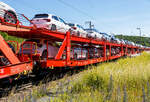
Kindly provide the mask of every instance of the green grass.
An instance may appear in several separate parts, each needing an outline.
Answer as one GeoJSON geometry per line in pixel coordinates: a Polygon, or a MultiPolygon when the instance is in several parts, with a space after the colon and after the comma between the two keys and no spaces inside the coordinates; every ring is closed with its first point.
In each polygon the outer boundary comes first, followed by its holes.
{"type": "Polygon", "coordinates": [[[103,63],[96,66],[89,66],[89,69],[72,76],[67,76],[59,80],[50,82],[50,83],[43,85],[39,85],[31,90],[31,94],[23,95],[25,96],[20,99],[25,100],[22,102],[28,102],[34,98],[36,100],[40,100],[40,98],[44,98],[49,102],[148,102],[149,99],[150,101],[150,84],[149,86],[150,80],[150,53],[143,52],[140,57],[139,56],[131,58],[122,58],[116,61],[103,63]],[[49,98],[47,98],[47,94],[49,98]]]}
{"type": "Polygon", "coordinates": [[[18,38],[14,36],[11,36],[4,32],[0,32],[0,34],[4,39],[6,42],[11,44],[15,49],[15,51],[17,51],[19,46],[17,46],[19,45],[26,39],[20,38],[18,38]],[[14,41],[16,42],[11,42],[14,41]],[[16,44],[18,43],[18,45],[16,44]]]}
{"type": "Polygon", "coordinates": [[[128,102],[140,102],[144,99],[150,99],[148,91],[149,89],[147,85],[150,81],[150,54],[148,53],[144,53],[140,56],[139,56],[132,58],[123,58],[115,62],[104,63],[97,66],[98,67],[93,66],[93,68],[83,72],[80,74],[80,78],[74,82],[72,83],[71,92],[72,93],[69,93],[61,94],[61,97],[56,98],[56,101],[61,101],[65,102],[71,99],[74,102],[81,102],[79,101],[88,102],[104,102],[102,101],[109,102],[117,102],[122,101],[126,102],[128,99],[128,102]]]}
{"type": "Polygon", "coordinates": [[[4,32],[0,32],[0,33],[3,37],[5,40],[6,41],[18,41],[16,42],[21,43],[25,40],[22,38],[18,38],[14,36],[9,36],[8,34],[4,32]]]}

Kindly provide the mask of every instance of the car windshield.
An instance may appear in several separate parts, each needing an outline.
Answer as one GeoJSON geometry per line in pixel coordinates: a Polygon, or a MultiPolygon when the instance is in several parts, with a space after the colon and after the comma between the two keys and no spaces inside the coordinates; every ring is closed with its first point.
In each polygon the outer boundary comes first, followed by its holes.
{"type": "Polygon", "coordinates": [[[105,36],[109,37],[110,36],[106,33],[101,33],[103,32],[99,33],[105,36]]]}
{"type": "Polygon", "coordinates": [[[92,30],[99,33],[99,31],[95,29],[92,30]]]}
{"type": "Polygon", "coordinates": [[[59,21],[58,17],[56,16],[52,16],[53,19],[57,21],[59,21]]]}
{"type": "Polygon", "coordinates": [[[80,27],[81,29],[85,29],[81,26],[80,27]]]}
{"type": "Polygon", "coordinates": [[[36,14],[34,18],[48,18],[48,14],[36,14]]]}
{"type": "Polygon", "coordinates": [[[67,24],[72,27],[74,27],[76,25],[72,23],[67,24]]]}
{"type": "Polygon", "coordinates": [[[59,17],[60,21],[61,22],[63,23],[66,24],[64,20],[60,18],[59,17]]]}
{"type": "Polygon", "coordinates": [[[79,28],[84,29],[82,26],[77,24],[78,29],[79,28]]]}

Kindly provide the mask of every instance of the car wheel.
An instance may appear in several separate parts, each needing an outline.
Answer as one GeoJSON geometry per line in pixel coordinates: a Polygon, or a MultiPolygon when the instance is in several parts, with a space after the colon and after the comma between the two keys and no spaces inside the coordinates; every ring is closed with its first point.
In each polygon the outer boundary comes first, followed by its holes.
{"type": "Polygon", "coordinates": [[[89,36],[90,35],[86,34],[86,38],[89,38],[89,36]]]}
{"type": "Polygon", "coordinates": [[[78,36],[80,36],[80,32],[78,30],[77,35],[78,36]]]}
{"type": "Polygon", "coordinates": [[[96,39],[97,37],[95,34],[94,38],[96,39]]]}
{"type": "Polygon", "coordinates": [[[86,61],[88,58],[88,53],[86,53],[86,61]]]}
{"type": "Polygon", "coordinates": [[[52,24],[51,29],[52,31],[56,31],[56,25],[52,24]]]}
{"type": "Polygon", "coordinates": [[[74,54],[74,59],[77,60],[77,53],[74,54]]]}
{"type": "Polygon", "coordinates": [[[44,50],[41,57],[42,59],[46,59],[47,57],[47,52],[48,51],[44,50]]]}
{"type": "Polygon", "coordinates": [[[17,23],[17,19],[15,14],[13,12],[9,11],[5,13],[4,16],[4,21],[10,23],[16,24],[17,23]]]}

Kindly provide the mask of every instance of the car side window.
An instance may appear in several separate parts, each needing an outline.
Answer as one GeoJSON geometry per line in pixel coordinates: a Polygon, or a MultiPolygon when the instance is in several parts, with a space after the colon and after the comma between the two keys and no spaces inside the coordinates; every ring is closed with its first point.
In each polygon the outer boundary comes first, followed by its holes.
{"type": "Polygon", "coordinates": [[[60,20],[56,17],[58,16],[52,16],[53,19],[57,21],[58,21],[60,20]]]}
{"type": "Polygon", "coordinates": [[[77,25],[78,28],[81,28],[80,25],[77,25]]]}
{"type": "Polygon", "coordinates": [[[81,25],[80,28],[84,30],[84,29],[81,25]]]}

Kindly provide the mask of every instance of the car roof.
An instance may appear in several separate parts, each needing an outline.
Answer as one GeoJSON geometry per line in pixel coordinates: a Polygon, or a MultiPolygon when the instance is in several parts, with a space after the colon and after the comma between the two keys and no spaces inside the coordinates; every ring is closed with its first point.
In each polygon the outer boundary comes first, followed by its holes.
{"type": "Polygon", "coordinates": [[[39,13],[34,15],[41,15],[39,14],[43,15],[41,14],[45,15],[43,14],[50,16],[50,17],[55,16],[62,19],[62,18],[53,14],[43,13],[39,13]]]}
{"type": "Polygon", "coordinates": [[[85,30],[83,26],[77,23],[66,23],[70,26],[69,24],[70,24],[75,27],[79,27],[76,25],[78,25],[84,30],[85,30]]]}
{"type": "Polygon", "coordinates": [[[92,29],[88,28],[87,29],[83,29],[87,31],[88,30],[94,31],[99,33],[99,31],[93,28],[92,29]]]}
{"type": "Polygon", "coordinates": [[[83,26],[77,23],[66,23],[69,24],[75,24],[73,25],[78,26],[76,25],[83,26]]]}
{"type": "Polygon", "coordinates": [[[52,14],[43,13],[39,13],[34,15],[45,15],[52,16],[56,16],[52,14]]]}
{"type": "Polygon", "coordinates": [[[3,2],[0,1],[0,4],[5,6],[7,8],[13,11],[14,12],[16,12],[14,8],[13,8],[7,4],[3,2]]]}

